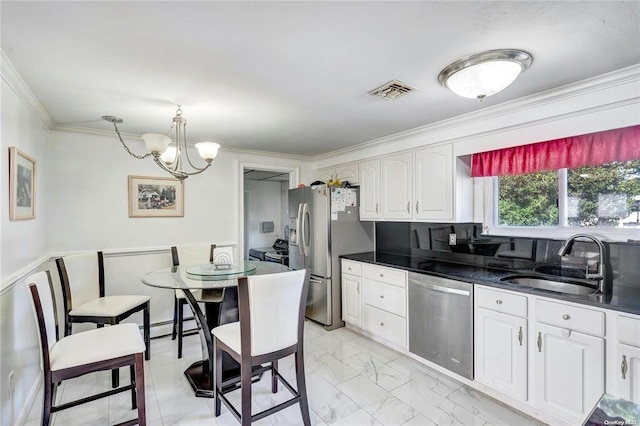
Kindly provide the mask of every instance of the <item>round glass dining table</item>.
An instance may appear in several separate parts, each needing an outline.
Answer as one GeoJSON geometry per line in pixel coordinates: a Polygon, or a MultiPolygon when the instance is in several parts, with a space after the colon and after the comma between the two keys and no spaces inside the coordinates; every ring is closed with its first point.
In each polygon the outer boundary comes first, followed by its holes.
{"type": "MultiPolygon", "coordinates": [[[[182,290],[189,305],[194,313],[194,318],[198,325],[202,346],[202,359],[190,365],[184,373],[196,396],[214,398],[213,388],[214,360],[213,341],[211,330],[221,324],[238,321],[237,283],[238,279],[245,279],[249,276],[269,274],[288,271],[288,267],[279,263],[252,261],[239,261],[229,264],[184,265],[160,269],[144,275],[141,280],[143,284],[159,288],[182,290]],[[200,306],[201,302],[204,306],[204,313],[200,306]]],[[[237,385],[239,374],[239,364],[224,352],[223,354],[223,388],[237,385]]]]}

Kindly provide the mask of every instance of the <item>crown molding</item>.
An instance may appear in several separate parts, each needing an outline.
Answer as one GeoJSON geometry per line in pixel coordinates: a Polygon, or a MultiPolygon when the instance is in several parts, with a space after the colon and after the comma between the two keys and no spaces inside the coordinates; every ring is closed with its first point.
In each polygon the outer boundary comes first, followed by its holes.
{"type": "MultiPolygon", "coordinates": [[[[454,129],[468,127],[489,120],[493,120],[516,113],[547,106],[573,98],[586,95],[626,84],[640,81],[640,63],[625,68],[548,90],[490,107],[398,133],[368,141],[346,148],[313,157],[312,162],[347,154],[367,148],[371,148],[413,137],[440,133],[454,129]]],[[[465,139],[488,132],[484,131],[461,135],[452,139],[440,140],[433,143],[441,143],[465,139]]],[[[565,116],[572,116],[580,112],[575,110],[569,113],[553,116],[554,121],[565,116]]],[[[495,128],[490,132],[498,132],[506,128],[518,127],[518,125],[508,125],[503,128],[495,128]]],[[[637,96],[630,94],[630,98],[637,100],[637,96]]],[[[531,123],[520,123],[519,125],[527,126],[531,123]]],[[[540,118],[532,121],[541,122],[540,118]]],[[[589,111],[594,108],[584,108],[589,111]]]]}
{"type": "Polygon", "coordinates": [[[4,52],[0,49],[0,71],[2,78],[8,85],[46,129],[50,130],[54,123],[51,117],[22,78],[4,52]]]}

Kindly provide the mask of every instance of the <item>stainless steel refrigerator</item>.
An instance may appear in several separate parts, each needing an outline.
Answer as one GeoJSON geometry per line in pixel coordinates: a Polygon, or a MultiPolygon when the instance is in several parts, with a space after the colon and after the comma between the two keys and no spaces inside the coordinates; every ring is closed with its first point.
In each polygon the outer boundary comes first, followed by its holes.
{"type": "Polygon", "coordinates": [[[306,317],[323,324],[330,330],[343,326],[341,307],[341,292],[340,255],[370,251],[374,251],[374,222],[360,222],[359,217],[359,193],[357,188],[337,188],[323,186],[315,189],[309,187],[290,189],[288,195],[289,217],[289,266],[294,269],[309,269],[311,273],[310,284],[306,308],[306,317]]]}

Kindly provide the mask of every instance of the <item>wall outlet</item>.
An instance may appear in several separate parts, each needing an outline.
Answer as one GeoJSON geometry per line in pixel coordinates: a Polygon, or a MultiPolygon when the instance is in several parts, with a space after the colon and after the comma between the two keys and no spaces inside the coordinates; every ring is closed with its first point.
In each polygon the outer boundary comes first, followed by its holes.
{"type": "Polygon", "coordinates": [[[15,376],[14,371],[11,371],[8,376],[9,394],[9,396],[11,399],[15,390],[15,376]]]}
{"type": "Polygon", "coordinates": [[[449,245],[456,245],[457,243],[457,235],[454,233],[450,233],[449,236],[449,245]]]}

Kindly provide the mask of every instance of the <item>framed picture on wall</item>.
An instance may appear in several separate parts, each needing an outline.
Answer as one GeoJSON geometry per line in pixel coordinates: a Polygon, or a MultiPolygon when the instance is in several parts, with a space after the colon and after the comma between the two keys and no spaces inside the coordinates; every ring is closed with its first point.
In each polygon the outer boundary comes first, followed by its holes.
{"type": "Polygon", "coordinates": [[[36,164],[35,160],[15,147],[9,147],[9,164],[10,182],[9,195],[10,199],[9,206],[9,216],[10,220],[35,219],[35,202],[36,164]]]}
{"type": "Polygon", "coordinates": [[[129,217],[184,217],[184,182],[177,179],[168,177],[156,177],[134,176],[128,176],[129,210],[129,217]]]}

